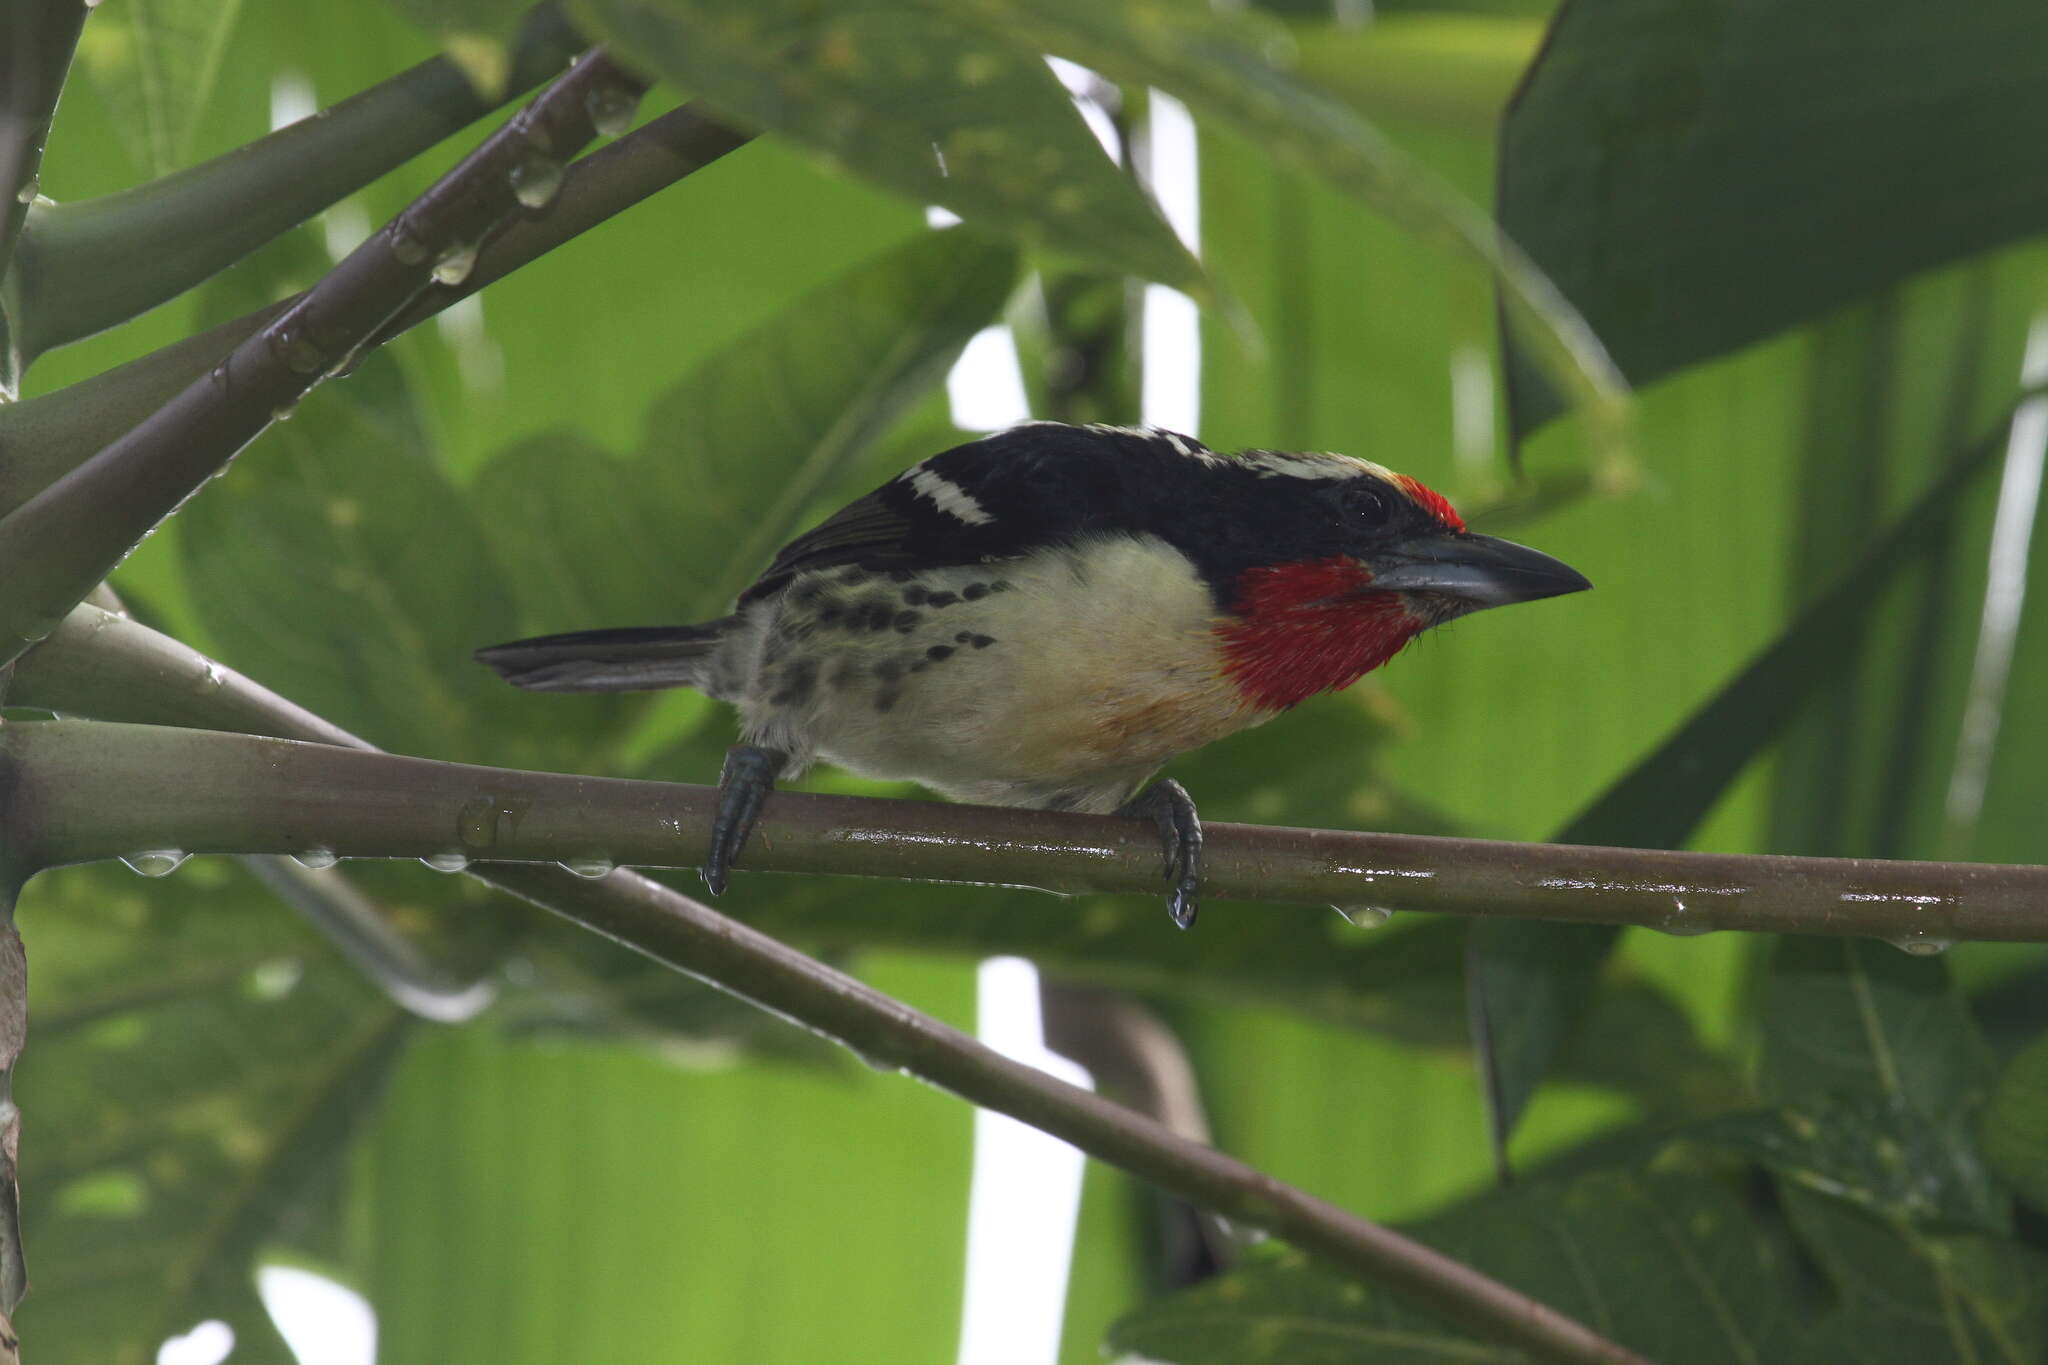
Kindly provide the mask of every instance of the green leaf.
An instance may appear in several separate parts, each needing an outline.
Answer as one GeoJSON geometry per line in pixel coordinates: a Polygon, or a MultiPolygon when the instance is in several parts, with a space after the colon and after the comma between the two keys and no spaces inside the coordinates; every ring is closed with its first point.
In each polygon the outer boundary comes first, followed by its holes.
{"type": "Polygon", "coordinates": [[[392,0],[410,21],[432,33],[450,60],[461,69],[481,98],[496,100],[505,96],[511,70],[513,41],[529,5],[498,0],[392,0]]]}
{"type": "MultiPolygon", "coordinates": [[[[1770,646],[1658,747],[1555,836],[1557,843],[1674,848],[1685,843],[1746,765],[1781,736],[1805,705],[1854,661],[1850,647],[1864,631],[1888,581],[1945,543],[1956,502],[1999,449],[2003,427],[1979,440],[1824,593],[1813,600],[1770,646]]],[[[1496,1140],[1502,1146],[1559,1048],[1571,1034],[1620,931],[1608,926],[1567,926],[1508,920],[1483,920],[1472,927],[1470,985],[1482,1031],[1496,1140]]]]}
{"type": "Polygon", "coordinates": [[[149,176],[158,176],[181,167],[189,160],[200,121],[205,114],[240,12],[242,0],[126,0],[95,13],[80,38],[77,59],[116,112],[116,124],[137,167],[149,176]]]}
{"type": "Polygon", "coordinates": [[[2012,1059],[1998,1078],[1981,1119],[1980,1136],[1986,1160],[1999,1177],[2037,1208],[2048,1209],[2048,1036],[2040,1036],[2012,1059]]]}
{"type": "Polygon", "coordinates": [[[2035,1365],[2048,1350],[2043,1314],[2048,1305],[2048,1259],[2028,1247],[1981,1233],[1936,1234],[1910,1225],[1884,1222],[1846,1201],[1804,1188],[1782,1188],[1785,1209],[1803,1246],[1843,1300],[1841,1309],[1822,1320],[1785,1359],[1828,1365],[1865,1365],[1869,1362],[1897,1362],[1901,1365],[2035,1365]]]}
{"type": "Polygon", "coordinates": [[[285,1365],[293,1359],[251,1291],[255,1257],[280,1237],[313,1254],[332,1255],[341,1237],[327,1201],[349,1139],[370,1108],[412,1022],[225,860],[195,860],[166,881],[146,883],[116,865],[66,869],[36,878],[21,898],[21,927],[38,964],[30,983],[35,1032],[13,1093],[24,1113],[30,1164],[22,1192],[33,1288],[14,1321],[38,1356],[57,1365],[149,1365],[165,1337],[217,1316],[234,1327],[238,1360],[285,1365]]]}
{"type": "Polygon", "coordinates": [[[1541,21],[1519,16],[1426,11],[1378,14],[1370,24],[1328,22],[1292,24],[1288,30],[1298,47],[1298,71],[1353,106],[1362,116],[1391,125],[1460,131],[1491,138],[1511,95],[1538,48],[1542,34],[1541,21]]]}
{"type": "MultiPolygon", "coordinates": [[[[1795,1184],[1826,1192],[1811,1213],[1809,1235],[1841,1259],[1858,1259],[1866,1254],[1853,1224],[1844,1223],[1824,1206],[1831,1203],[1877,1210],[1903,1225],[1910,1216],[1966,1214],[1959,1220],[1998,1229],[2009,1216],[1976,1145],[1976,1116],[1991,1088],[1991,1058],[1941,960],[1909,956],[1888,946],[1850,939],[1782,939],[1764,983],[1760,1010],[1763,1035],[1762,1088],[1770,1098],[1826,1116],[1831,1131],[1808,1145],[1832,1148],[1836,1154],[1783,1174],[1795,1184]],[[1851,1161],[1866,1171],[1885,1167],[1921,1189],[1917,1203],[1873,1191],[1869,1179],[1843,1173],[1851,1161]],[[1890,1134],[1853,1116],[1883,1115],[1889,1110],[1898,1116],[1890,1134]],[[1860,1137],[1870,1151],[1863,1157],[1844,1157],[1860,1137]]],[[[1922,1259],[1936,1255],[1919,1247],[1920,1231],[1903,1229],[1922,1259]]]]}
{"type": "Polygon", "coordinates": [[[1207,291],[1200,268],[1130,178],[1109,161],[1038,52],[1009,38],[984,34],[954,15],[881,0],[822,8],[805,0],[772,0],[741,7],[701,0],[583,0],[578,9],[621,56],[709,101],[732,118],[806,143],[848,168],[919,202],[941,204],[989,229],[1012,232],[1102,264],[1200,294],[1207,291]]]}
{"type": "Polygon", "coordinates": [[[1939,1125],[1892,1098],[1875,1095],[1819,1095],[1768,1111],[1726,1115],[1687,1129],[1686,1139],[1737,1153],[1801,1186],[1842,1201],[1889,1222],[1911,1222],[2000,1233],[2010,1231],[2007,1212],[1993,1195],[1976,1149],[1954,1125],[1939,1125]]]}
{"type": "Polygon", "coordinates": [[[1852,939],[1786,938],[1779,943],[1761,1003],[1764,1032],[1763,1083],[1766,1093],[1794,1103],[1821,1095],[1879,1095],[1935,1122],[1957,1122],[1985,1101],[1991,1077],[1991,1059],[1941,960],[1910,956],[1884,944],[1852,939]]]}
{"type": "Polygon", "coordinates": [[[635,472],[667,522],[668,581],[685,586],[688,620],[722,613],[779,547],[820,511],[813,501],[884,429],[942,377],[968,339],[997,317],[1017,278],[1015,249],[979,233],[955,229],[926,235],[808,296],[771,322],[711,358],[655,401],[646,415],[635,472]]]}
{"type": "Polygon", "coordinates": [[[1196,113],[1250,138],[1265,154],[1389,216],[1430,241],[1485,268],[1498,279],[1507,315],[1519,324],[1542,372],[1585,413],[1592,437],[1612,455],[1623,449],[1627,387],[1592,330],[1546,277],[1489,219],[1337,98],[1301,80],[1266,55],[1265,48],[1285,45],[1267,30],[1225,23],[1203,6],[1155,3],[1151,0],[917,0],[928,10],[969,17],[1002,42],[1021,42],[1081,62],[1117,82],[1158,87],[1186,102],[1196,113]]]}
{"type": "MultiPolygon", "coordinates": [[[[1699,360],[1740,347],[1909,274],[2048,229],[2048,183],[2036,153],[2048,131],[2048,10],[2030,0],[1987,0],[1959,14],[1911,4],[1834,0],[1790,5],[1684,0],[1621,4],[1566,3],[1503,126],[1499,219],[1599,333],[1622,371],[1639,386],[1699,360]]],[[[1556,412],[1556,403],[1524,361],[1510,366],[1512,425],[1525,434],[1556,412]]]]}
{"type": "MultiPolygon", "coordinates": [[[[1683,1175],[1601,1170],[1569,1183],[1545,1181],[1481,1200],[1408,1230],[1435,1248],[1494,1275],[1664,1365],[1785,1361],[1799,1292],[1792,1266],[1777,1240],[1718,1182],[1683,1175]]],[[[1351,1282],[1290,1253],[1276,1262],[1242,1270],[1139,1310],[1116,1325],[1109,1346],[1174,1365],[1481,1365],[1513,1365],[1525,1356],[1422,1315],[1387,1290],[1351,1282]]]]}
{"type": "MultiPolygon", "coordinates": [[[[377,1309],[383,1358],[453,1365],[539,1365],[566,1360],[619,1362],[746,1361],[761,1365],[939,1359],[956,1347],[972,1120],[970,1109],[928,1088],[856,1066],[836,1075],[763,1068],[678,1069],[618,1049],[535,1045],[475,1027],[427,1038],[396,1079],[350,1195],[363,1287],[377,1309]]],[[[972,1019],[972,978],[962,966],[893,959],[868,964],[871,982],[957,1025],[972,1019]]]]}
{"type": "Polygon", "coordinates": [[[1016,278],[1015,250],[967,229],[921,235],[818,289],[700,364],[657,399],[646,414],[640,455],[624,462],[563,433],[527,441],[484,466],[473,489],[477,513],[534,597],[526,616],[543,629],[692,621],[717,616],[815,510],[815,500],[882,429],[939,380],[966,340],[998,314],[1016,278]]]}
{"type": "Polygon", "coordinates": [[[289,421],[275,426],[181,513],[179,548],[199,612],[224,661],[382,747],[419,755],[471,759],[515,749],[538,761],[569,747],[560,729],[566,719],[489,677],[468,658],[473,648],[518,634],[512,584],[498,567],[477,517],[430,459],[413,410],[387,359],[374,355],[350,381],[324,386],[289,421]],[[513,736],[512,747],[487,736],[513,736]]]}

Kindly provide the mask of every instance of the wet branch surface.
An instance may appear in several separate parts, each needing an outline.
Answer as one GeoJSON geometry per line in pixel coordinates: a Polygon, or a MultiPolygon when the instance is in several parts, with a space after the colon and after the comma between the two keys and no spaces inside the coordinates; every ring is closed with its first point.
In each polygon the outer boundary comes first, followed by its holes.
{"type": "MultiPolygon", "coordinates": [[[[1009,1058],[838,971],[639,874],[622,869],[593,880],[553,867],[477,861],[470,874],[677,970],[841,1043],[875,1066],[904,1072],[1065,1139],[1076,1147],[1240,1223],[1276,1235],[1361,1278],[1402,1291],[1452,1322],[1496,1336],[1546,1361],[1631,1365],[1641,1358],[1537,1302],[1409,1238],[1300,1191],[1121,1106],[1009,1058]]],[[[369,805],[421,814],[433,850],[485,842],[500,853],[535,819],[551,828],[572,789],[628,790],[662,786],[538,773],[532,805],[514,788],[465,785],[501,771],[381,755],[353,736],[167,637],[95,607],[81,605],[51,639],[23,660],[10,701],[37,707],[62,696],[66,711],[162,722],[143,726],[76,721],[13,724],[0,731],[0,799],[10,804],[25,843],[53,850],[66,842],[102,782],[115,782],[161,814],[211,789],[252,810],[271,800],[241,784],[262,774],[291,783],[295,757],[399,765],[425,782],[407,799],[391,789],[369,797],[369,805]],[[234,725],[298,741],[171,728],[180,722],[234,725]],[[456,805],[433,810],[428,785],[456,781],[456,805]],[[122,778],[124,750],[148,769],[142,792],[122,778]]],[[[652,817],[686,856],[704,840],[659,824],[665,816],[708,827],[708,788],[666,787],[686,802],[652,817]]],[[[895,802],[854,802],[881,812],[976,810],[895,802]]],[[[1130,838],[1156,860],[1156,843],[1139,821],[1130,838]]]]}

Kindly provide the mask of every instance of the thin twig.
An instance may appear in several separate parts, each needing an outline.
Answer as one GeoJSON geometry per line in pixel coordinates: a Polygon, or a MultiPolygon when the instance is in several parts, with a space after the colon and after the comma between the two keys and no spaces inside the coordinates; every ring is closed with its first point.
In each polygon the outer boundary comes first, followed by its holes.
{"type": "Polygon", "coordinates": [[[363,346],[439,272],[442,278],[460,278],[484,234],[519,209],[519,182],[551,167],[595,136],[591,101],[616,90],[638,94],[640,83],[594,51],[586,56],[384,228],[338,264],[296,304],[240,345],[205,378],[192,383],[140,424],[0,520],[0,580],[10,587],[0,606],[0,664],[43,637],[161,521],[326,375],[348,366],[363,346]]]}
{"type": "Polygon", "coordinates": [[[504,96],[485,100],[451,59],[439,56],[393,76],[327,109],[218,157],[113,194],[34,208],[22,229],[24,259],[35,266],[20,279],[18,335],[25,361],[131,318],[247,257],[253,250],[474,121],[512,96],[559,74],[584,44],[552,8],[543,8],[529,21],[514,47],[504,96]]]}
{"type": "MultiPolygon", "coordinates": [[[[705,167],[753,137],[726,126],[691,104],[665,113],[566,167],[560,191],[541,211],[528,213],[484,246],[469,277],[458,286],[431,285],[381,328],[371,345],[379,345],[608,218],[705,167]]],[[[0,514],[10,511],[89,458],[213,368],[239,344],[304,299],[304,294],[262,308],[53,393],[0,408],[0,514]]]]}

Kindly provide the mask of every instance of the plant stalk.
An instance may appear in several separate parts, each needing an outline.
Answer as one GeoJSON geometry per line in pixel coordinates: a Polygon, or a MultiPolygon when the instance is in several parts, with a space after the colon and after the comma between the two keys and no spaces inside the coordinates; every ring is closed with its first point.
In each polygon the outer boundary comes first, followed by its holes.
{"type": "Polygon", "coordinates": [[[48,634],[155,526],[328,374],[344,372],[389,319],[426,287],[437,270],[445,279],[465,274],[478,241],[519,208],[516,172],[558,162],[595,136],[591,97],[615,91],[637,97],[641,84],[592,51],[384,228],[344,259],[303,298],[242,343],[203,379],[194,381],[141,423],[0,520],[0,579],[10,590],[0,602],[0,665],[48,634]]]}
{"type": "MultiPolygon", "coordinates": [[[[301,294],[244,315],[58,391],[0,408],[0,516],[15,508],[115,440],[214,367],[239,344],[305,298],[301,294]]],[[[542,211],[525,216],[485,244],[469,277],[457,287],[433,283],[381,328],[371,344],[376,346],[744,144],[753,136],[728,128],[692,105],[654,117],[639,128],[567,166],[559,193],[542,211]]]]}
{"type": "MultiPolygon", "coordinates": [[[[32,869],[169,848],[189,853],[284,854],[319,846],[346,858],[429,858],[546,863],[599,858],[620,865],[690,869],[702,861],[717,793],[705,786],[488,768],[240,734],[73,721],[15,724],[0,733],[0,757],[12,765],[20,845],[32,869]]],[[[1205,888],[1217,899],[1339,904],[1563,922],[1636,924],[1682,934],[1722,930],[1884,937],[1927,948],[1959,940],[2048,941],[2048,867],[1699,853],[1210,823],[1205,826],[1205,888]]],[[[742,864],[748,870],[1034,887],[1069,894],[1160,890],[1157,832],[1143,819],[782,792],[770,798],[742,864]]]]}
{"type": "MultiPolygon", "coordinates": [[[[251,252],[487,113],[499,102],[481,99],[454,63],[442,56],[420,64],[333,106],[224,155],[136,187],[89,200],[37,205],[29,214],[21,235],[19,342],[26,365],[43,353],[130,319],[245,258],[251,252]]],[[[513,54],[507,96],[557,75],[584,45],[555,11],[544,8],[531,19],[513,54]]]]}
{"type": "MultiPolygon", "coordinates": [[[[486,878],[582,926],[847,1046],[871,1065],[915,1076],[976,1104],[1013,1116],[1237,1222],[1272,1233],[1352,1273],[1407,1294],[1448,1320],[1509,1341],[1545,1361],[1631,1365],[1641,1359],[1563,1315],[1421,1244],[1299,1190],[1114,1103],[1009,1058],[832,968],[630,871],[585,880],[556,869],[492,865],[486,878]]],[[[664,838],[693,860],[705,844],[690,823],[709,824],[709,789],[478,768],[274,738],[98,722],[52,721],[13,724],[0,731],[0,782],[12,807],[14,828],[35,862],[59,861],[86,848],[92,823],[129,840],[206,852],[215,834],[254,829],[259,806],[272,818],[281,851],[319,844],[348,856],[411,842],[411,856],[464,849],[489,856],[585,857],[606,825],[651,798],[634,836],[664,838]]],[[[1093,821],[1134,827],[1130,842],[1150,844],[1149,828],[1136,821],[1093,821]]]]}

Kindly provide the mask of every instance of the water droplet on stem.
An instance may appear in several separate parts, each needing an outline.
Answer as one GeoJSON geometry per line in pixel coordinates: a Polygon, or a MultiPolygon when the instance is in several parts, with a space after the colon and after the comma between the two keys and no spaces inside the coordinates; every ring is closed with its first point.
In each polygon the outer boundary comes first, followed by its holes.
{"type": "Polygon", "coordinates": [[[591,90],[586,97],[586,109],[596,133],[608,137],[621,135],[630,128],[639,104],[639,96],[630,90],[617,86],[599,86],[591,90]]]}
{"type": "Polygon", "coordinates": [[[159,849],[142,851],[122,856],[120,860],[136,873],[148,877],[163,877],[176,870],[189,857],[185,852],[175,849],[159,849]]]}
{"type": "Polygon", "coordinates": [[[432,270],[432,277],[436,283],[446,286],[459,286],[467,279],[476,262],[478,251],[477,245],[472,243],[453,246],[439,257],[432,270]]]}
{"type": "Polygon", "coordinates": [[[607,876],[614,870],[616,865],[611,859],[599,856],[592,856],[565,860],[560,865],[577,876],[589,879],[598,879],[607,876]]]}
{"type": "Polygon", "coordinates": [[[1354,904],[1350,905],[1331,905],[1332,909],[1347,921],[1357,927],[1369,929],[1383,926],[1392,918],[1394,911],[1390,908],[1374,905],[1354,904]]]}
{"type": "Polygon", "coordinates": [[[1955,940],[1919,932],[1890,939],[1891,945],[1912,956],[1919,957],[1931,957],[1940,955],[1953,946],[1955,940]]]}
{"type": "Polygon", "coordinates": [[[434,870],[446,873],[457,873],[466,870],[470,861],[467,855],[458,850],[446,850],[420,858],[423,863],[434,870]]]}
{"type": "Polygon", "coordinates": [[[509,177],[514,196],[521,205],[529,209],[538,210],[550,202],[559,190],[563,177],[563,165],[555,159],[535,152],[513,167],[509,177]]]}
{"type": "Polygon", "coordinates": [[[339,860],[335,851],[322,846],[315,846],[293,855],[294,860],[309,870],[319,871],[334,867],[339,860]]]}

